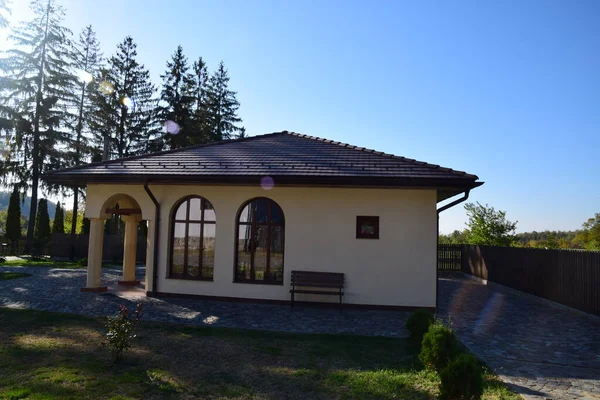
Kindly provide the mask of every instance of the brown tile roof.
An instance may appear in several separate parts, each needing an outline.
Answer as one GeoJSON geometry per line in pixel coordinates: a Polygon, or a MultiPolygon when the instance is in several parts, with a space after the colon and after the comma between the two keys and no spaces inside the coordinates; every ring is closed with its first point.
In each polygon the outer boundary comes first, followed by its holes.
{"type": "Polygon", "coordinates": [[[479,186],[477,176],[427,163],[334,141],[285,131],[235,140],[225,141],[121,159],[89,164],[55,171],[45,176],[47,180],[59,183],[115,182],[196,183],[255,183],[265,176],[271,176],[277,184],[315,184],[365,186],[419,186],[438,187],[442,186],[471,187],[479,186]]]}

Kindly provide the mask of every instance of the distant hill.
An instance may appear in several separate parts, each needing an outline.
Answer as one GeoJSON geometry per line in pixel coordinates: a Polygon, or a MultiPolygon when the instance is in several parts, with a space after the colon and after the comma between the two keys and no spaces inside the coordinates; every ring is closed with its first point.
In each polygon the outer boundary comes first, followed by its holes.
{"type": "MultiPolygon", "coordinates": [[[[0,210],[4,210],[8,209],[8,206],[10,201],[10,197],[11,193],[9,192],[0,192],[0,210]]],[[[27,219],[29,216],[30,207],[31,201],[31,197],[27,196],[24,201],[21,205],[21,212],[27,219]]],[[[56,204],[48,200],[48,210],[50,219],[53,219],[55,214],[56,204]]]]}

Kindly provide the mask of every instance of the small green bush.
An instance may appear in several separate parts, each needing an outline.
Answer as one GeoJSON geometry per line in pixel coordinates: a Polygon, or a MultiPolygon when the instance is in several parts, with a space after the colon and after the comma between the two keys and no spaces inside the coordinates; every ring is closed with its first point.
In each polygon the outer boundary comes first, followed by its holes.
{"type": "Polygon", "coordinates": [[[143,313],[143,305],[138,303],[135,312],[130,315],[125,305],[121,305],[118,314],[113,317],[107,317],[106,323],[105,325],[108,331],[106,335],[109,347],[114,356],[116,361],[120,360],[125,350],[129,349],[131,346],[131,339],[135,338],[135,328],[138,326],[143,313]]]}
{"type": "Polygon", "coordinates": [[[421,343],[424,335],[428,330],[430,325],[434,322],[434,317],[432,313],[425,309],[421,309],[411,313],[406,322],[406,328],[409,333],[410,339],[416,343],[421,343]]]}
{"type": "Polygon", "coordinates": [[[483,373],[476,357],[471,354],[463,353],[448,363],[448,364],[440,373],[441,384],[440,393],[441,398],[450,400],[461,399],[469,400],[474,399],[480,399],[483,391],[483,373]]]}
{"type": "Polygon", "coordinates": [[[77,265],[80,266],[87,266],[88,264],[88,259],[86,258],[82,258],[77,261],[77,265]]]}
{"type": "Polygon", "coordinates": [[[456,336],[453,330],[446,326],[441,321],[437,320],[431,324],[427,333],[423,336],[422,347],[419,357],[420,361],[428,368],[433,368],[439,372],[448,364],[448,362],[456,356],[458,345],[456,336]]]}

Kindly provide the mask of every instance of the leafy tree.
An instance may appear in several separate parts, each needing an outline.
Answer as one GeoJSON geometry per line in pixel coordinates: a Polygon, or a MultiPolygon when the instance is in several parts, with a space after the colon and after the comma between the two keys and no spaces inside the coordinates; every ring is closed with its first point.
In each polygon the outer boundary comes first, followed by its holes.
{"type": "Polygon", "coordinates": [[[137,46],[129,35],[118,46],[117,53],[108,60],[108,68],[102,71],[100,77],[100,89],[93,97],[95,110],[94,123],[96,142],[104,143],[104,158],[110,158],[113,154],[120,158],[146,153],[151,150],[159,131],[155,115],[157,102],[154,96],[156,90],[150,81],[149,71],[137,62],[137,46]]]}
{"type": "Polygon", "coordinates": [[[201,131],[193,129],[194,122],[193,118],[194,114],[194,107],[196,99],[194,91],[196,83],[193,75],[188,72],[189,68],[187,58],[183,53],[182,47],[178,46],[170,61],[167,62],[167,69],[161,77],[163,82],[161,92],[161,104],[158,108],[158,113],[160,121],[172,121],[177,123],[182,131],[175,134],[167,133],[164,137],[167,147],[173,149],[188,146],[196,142],[193,137],[201,135],[201,131]]]}
{"type": "Polygon", "coordinates": [[[484,206],[479,203],[468,203],[464,206],[468,216],[468,220],[467,224],[469,229],[467,240],[469,244],[474,244],[496,246],[511,246],[516,240],[515,233],[517,222],[512,222],[506,219],[506,212],[497,210],[487,205],[484,206]]]}
{"type": "Polygon", "coordinates": [[[587,220],[583,225],[583,230],[577,234],[574,240],[577,243],[582,247],[588,250],[600,250],[600,213],[596,213],[594,217],[587,220]]]}
{"type": "Polygon", "coordinates": [[[206,102],[206,122],[211,133],[214,141],[234,138],[237,133],[241,131],[241,128],[236,125],[242,121],[237,114],[240,105],[236,98],[236,92],[229,90],[228,86],[230,78],[222,60],[218,68],[210,78],[207,87],[206,102]]]}
{"type": "Polygon", "coordinates": [[[65,233],[64,214],[64,210],[61,205],[59,201],[56,206],[55,213],[55,215],[52,227],[52,233],[65,233]]]}
{"type": "MultiPolygon", "coordinates": [[[[80,209],[78,212],[77,220],[77,224],[75,234],[78,234],[82,233],[83,227],[83,219],[85,218],[84,214],[80,209]]],[[[67,210],[63,209],[65,225],[66,227],[71,226],[72,226],[73,216],[73,210],[67,210]]]]}
{"type": "Polygon", "coordinates": [[[21,238],[21,229],[22,231],[21,220],[20,193],[17,185],[13,186],[13,191],[11,195],[6,219],[5,231],[5,235],[8,240],[10,240],[14,250],[15,246],[21,238]]]}
{"type": "Polygon", "coordinates": [[[3,103],[12,107],[15,140],[11,141],[12,146],[10,154],[4,165],[15,178],[30,185],[32,195],[27,234],[26,251],[30,251],[33,244],[40,174],[65,165],[64,145],[68,143],[69,135],[63,128],[68,115],[66,110],[68,105],[73,103],[69,93],[65,88],[71,85],[74,77],[70,74],[68,62],[70,54],[70,31],[61,25],[64,17],[64,10],[52,0],[37,0],[31,3],[32,19],[13,29],[10,38],[15,46],[6,52],[8,57],[2,60],[3,75],[2,86],[4,93],[3,103]]]}
{"type": "Polygon", "coordinates": [[[35,225],[35,247],[38,254],[45,246],[51,238],[50,221],[48,210],[48,204],[46,199],[40,199],[38,206],[38,212],[36,216],[35,225]]]}
{"type": "MultiPolygon", "coordinates": [[[[75,70],[75,74],[78,78],[73,87],[77,99],[75,107],[76,113],[75,120],[75,138],[70,155],[72,165],[80,165],[89,155],[91,150],[87,143],[89,136],[84,134],[89,130],[91,122],[91,116],[93,115],[92,92],[97,89],[97,83],[93,80],[98,78],[103,60],[96,34],[90,25],[82,30],[77,41],[73,44],[72,61],[72,66],[75,70]]],[[[75,218],[72,218],[71,225],[71,235],[74,237],[77,227],[77,220],[80,188],[76,186],[73,189],[73,207],[75,218]]]]}
{"type": "Polygon", "coordinates": [[[469,231],[465,229],[462,231],[456,230],[451,234],[447,235],[439,234],[439,244],[468,244],[468,239],[469,231]]]}

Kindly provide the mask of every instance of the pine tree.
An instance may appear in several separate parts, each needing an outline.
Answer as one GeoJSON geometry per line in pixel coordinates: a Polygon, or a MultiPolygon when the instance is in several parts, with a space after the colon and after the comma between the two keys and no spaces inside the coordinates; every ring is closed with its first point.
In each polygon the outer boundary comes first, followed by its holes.
{"type": "Polygon", "coordinates": [[[32,196],[27,233],[26,252],[31,250],[34,237],[34,229],[37,212],[37,201],[40,174],[64,166],[66,161],[65,148],[70,135],[62,129],[68,116],[67,109],[72,102],[69,91],[65,89],[71,85],[74,79],[69,70],[70,31],[61,25],[64,15],[63,9],[52,0],[35,0],[31,5],[33,17],[31,21],[23,23],[12,31],[10,38],[15,46],[7,51],[8,57],[2,61],[4,72],[3,88],[6,95],[3,102],[13,108],[14,134],[10,155],[5,165],[10,168],[9,172],[17,179],[30,185],[32,196]]]}
{"type": "Polygon", "coordinates": [[[207,93],[209,77],[207,66],[201,56],[198,60],[193,63],[192,72],[192,82],[191,91],[194,98],[192,116],[192,126],[191,128],[194,133],[191,137],[192,144],[202,144],[211,142],[213,139],[208,121],[208,104],[207,93]]]}
{"type": "Polygon", "coordinates": [[[100,91],[93,98],[95,110],[94,125],[96,142],[106,143],[104,153],[110,158],[114,153],[118,158],[147,153],[158,148],[156,137],[159,133],[155,112],[157,103],[154,97],[156,90],[150,81],[149,71],[136,61],[137,54],[136,45],[129,35],[118,47],[117,53],[108,60],[108,68],[101,73],[100,91]]]}
{"type": "Polygon", "coordinates": [[[164,137],[167,147],[173,149],[188,146],[194,142],[193,137],[200,133],[197,131],[193,130],[193,118],[195,97],[193,91],[195,83],[193,75],[188,72],[189,68],[187,58],[183,53],[182,47],[178,46],[170,61],[166,62],[167,69],[161,77],[163,81],[160,100],[162,101],[158,109],[159,121],[172,121],[178,124],[182,131],[174,133],[167,132],[164,137]]]}
{"type": "Polygon", "coordinates": [[[64,224],[64,210],[61,205],[59,201],[56,206],[55,213],[55,215],[52,227],[52,233],[60,233],[64,234],[65,233],[64,224]]]}
{"type": "Polygon", "coordinates": [[[207,116],[206,120],[214,141],[230,139],[236,136],[234,135],[242,129],[236,125],[242,121],[237,114],[240,105],[236,98],[236,92],[229,90],[228,86],[230,78],[222,60],[217,70],[210,78],[207,89],[207,116]]]}
{"type": "MultiPolygon", "coordinates": [[[[102,60],[102,55],[96,35],[91,26],[86,26],[79,35],[79,40],[74,44],[72,66],[75,70],[75,74],[79,79],[73,87],[73,89],[77,96],[75,123],[75,138],[70,155],[72,165],[78,165],[85,161],[91,151],[90,146],[86,144],[90,138],[88,132],[90,127],[93,110],[92,99],[91,95],[92,91],[97,90],[97,78],[99,77],[102,60]]],[[[80,188],[76,186],[73,189],[73,218],[71,222],[71,232],[73,243],[74,242],[77,226],[77,214],[80,188]]]]}
{"type": "Polygon", "coordinates": [[[5,28],[8,26],[8,20],[6,16],[6,15],[10,14],[10,11],[7,5],[7,4],[6,0],[0,0],[0,29],[5,28]]]}
{"type": "Polygon", "coordinates": [[[48,204],[46,199],[40,199],[38,206],[38,212],[36,216],[35,223],[35,229],[34,233],[36,254],[39,254],[49,241],[51,238],[50,221],[48,211],[48,204]]]}
{"type": "Polygon", "coordinates": [[[7,239],[11,241],[12,247],[14,251],[21,237],[21,218],[20,195],[19,190],[17,185],[14,185],[12,194],[11,194],[7,213],[6,230],[5,235],[7,239]]]}

